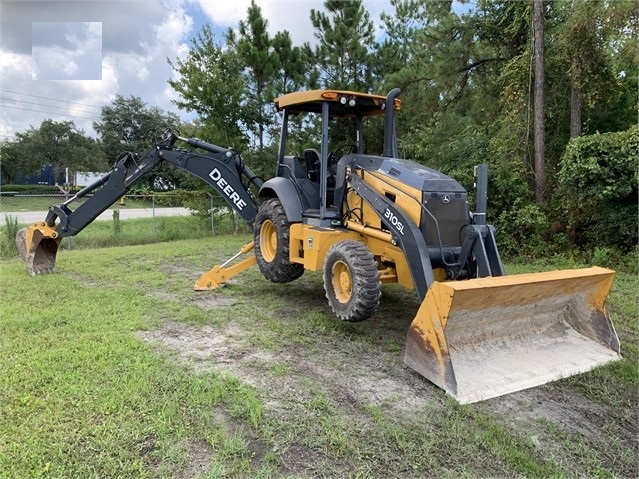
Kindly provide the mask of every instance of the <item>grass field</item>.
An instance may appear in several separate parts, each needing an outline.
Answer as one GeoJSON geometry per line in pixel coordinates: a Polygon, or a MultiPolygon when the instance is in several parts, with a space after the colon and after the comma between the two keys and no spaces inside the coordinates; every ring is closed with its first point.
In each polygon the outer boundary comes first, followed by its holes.
{"type": "MultiPolygon", "coordinates": [[[[222,289],[197,293],[190,288],[201,273],[234,254],[249,238],[241,235],[176,241],[151,245],[60,251],[55,274],[30,277],[17,258],[0,261],[0,478],[138,478],[305,477],[366,478],[445,477],[638,477],[638,374],[637,273],[618,273],[607,305],[622,342],[624,359],[586,374],[464,407],[402,364],[405,333],[419,305],[413,293],[391,284],[384,287],[381,310],[369,321],[356,324],[338,322],[327,306],[319,274],[307,272],[296,282],[275,285],[264,280],[257,269],[247,270],[222,289]]],[[[553,265],[507,265],[507,272],[539,271],[553,265]]]]}

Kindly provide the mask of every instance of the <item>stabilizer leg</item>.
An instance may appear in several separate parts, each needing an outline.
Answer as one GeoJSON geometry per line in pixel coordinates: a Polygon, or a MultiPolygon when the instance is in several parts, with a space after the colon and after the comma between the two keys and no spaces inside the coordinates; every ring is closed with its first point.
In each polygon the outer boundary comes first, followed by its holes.
{"type": "Polygon", "coordinates": [[[227,266],[240,256],[254,250],[254,243],[253,240],[242,247],[238,253],[221,265],[217,265],[207,272],[202,275],[194,285],[194,290],[198,291],[211,290],[216,288],[222,285],[231,278],[255,265],[256,261],[255,254],[231,266],[227,266]]]}

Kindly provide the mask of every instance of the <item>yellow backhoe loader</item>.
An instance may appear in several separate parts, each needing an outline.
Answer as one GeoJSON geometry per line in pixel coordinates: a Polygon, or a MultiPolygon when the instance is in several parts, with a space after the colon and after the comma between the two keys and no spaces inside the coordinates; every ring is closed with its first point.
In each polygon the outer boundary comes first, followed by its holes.
{"type": "Polygon", "coordinates": [[[601,268],[506,276],[498,251],[493,226],[486,224],[487,166],[479,165],[475,170],[476,182],[474,212],[469,208],[469,195],[459,183],[442,173],[412,161],[399,159],[393,117],[401,105],[397,88],[385,96],[334,90],[314,90],[283,95],[274,102],[282,117],[282,127],[274,177],[265,182],[255,175],[236,152],[167,130],[144,156],[129,152],[121,155],[111,172],[64,203],[51,206],[46,219],[18,232],[17,243],[22,258],[31,274],[53,270],[60,239],[74,235],[125,194],[134,183],[164,160],[206,180],[252,228],[254,237],[236,256],[206,273],[194,284],[197,290],[213,289],[256,263],[265,278],[276,283],[291,282],[307,271],[322,271],[326,298],[336,317],[346,321],[360,321],[370,318],[378,308],[383,283],[395,282],[414,290],[422,303],[406,334],[405,363],[462,403],[484,400],[575,374],[620,358],[618,338],[604,306],[615,272],[601,268]],[[307,149],[299,155],[287,155],[289,120],[294,115],[318,115],[321,123],[321,143],[318,149],[307,149]],[[365,154],[364,128],[370,116],[384,116],[383,154],[377,156],[365,154]],[[353,131],[352,145],[329,145],[329,127],[338,120],[343,132],[353,131]],[[71,206],[84,196],[87,200],[72,211],[71,206]],[[352,131],[342,125],[352,121],[352,131]]]}

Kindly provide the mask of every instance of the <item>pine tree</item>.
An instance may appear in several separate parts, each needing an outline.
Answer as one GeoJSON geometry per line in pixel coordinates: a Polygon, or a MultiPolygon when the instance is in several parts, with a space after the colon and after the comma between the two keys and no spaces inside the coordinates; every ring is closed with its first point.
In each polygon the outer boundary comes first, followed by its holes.
{"type": "Polygon", "coordinates": [[[546,196],[545,146],[544,105],[544,95],[545,91],[544,82],[545,65],[544,60],[544,0],[533,0],[533,16],[532,23],[533,27],[534,53],[534,157],[535,199],[538,204],[545,204],[546,196]]]}
{"type": "Polygon", "coordinates": [[[197,113],[210,135],[208,141],[238,148],[246,141],[243,130],[248,125],[240,107],[242,94],[245,90],[245,81],[241,74],[240,60],[234,50],[225,48],[216,41],[210,26],[206,23],[192,41],[192,45],[186,57],[169,63],[172,68],[179,74],[179,79],[167,81],[182,98],[174,102],[179,108],[197,113]]]}
{"type": "Polygon", "coordinates": [[[260,7],[252,0],[247,12],[247,19],[240,21],[237,36],[231,28],[226,35],[229,46],[234,47],[243,65],[243,71],[248,87],[245,104],[246,118],[257,139],[260,152],[264,147],[264,134],[273,120],[270,110],[266,106],[270,102],[266,94],[269,83],[273,80],[276,69],[277,56],[275,56],[272,47],[272,41],[267,30],[268,22],[262,15],[260,7]]]}
{"type": "Polygon", "coordinates": [[[375,45],[374,26],[369,14],[364,7],[361,0],[342,1],[338,0],[326,0],[324,4],[325,12],[312,9],[310,16],[315,32],[315,37],[320,41],[313,53],[320,71],[320,82],[323,87],[359,91],[368,91],[372,89],[373,49],[375,45]]]}

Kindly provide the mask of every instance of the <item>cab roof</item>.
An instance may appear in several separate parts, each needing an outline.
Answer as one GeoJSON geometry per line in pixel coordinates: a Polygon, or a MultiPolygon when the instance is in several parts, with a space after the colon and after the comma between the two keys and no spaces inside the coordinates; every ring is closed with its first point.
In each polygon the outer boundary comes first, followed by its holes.
{"type": "MultiPolygon", "coordinates": [[[[323,103],[329,102],[329,116],[334,117],[348,118],[360,116],[371,116],[384,114],[384,108],[387,96],[342,90],[310,90],[286,94],[275,99],[275,105],[278,111],[285,109],[292,113],[308,112],[321,113],[323,103]],[[354,105],[351,104],[354,99],[354,105]]],[[[395,110],[399,109],[400,104],[399,100],[395,100],[395,110]]]]}

